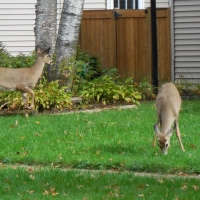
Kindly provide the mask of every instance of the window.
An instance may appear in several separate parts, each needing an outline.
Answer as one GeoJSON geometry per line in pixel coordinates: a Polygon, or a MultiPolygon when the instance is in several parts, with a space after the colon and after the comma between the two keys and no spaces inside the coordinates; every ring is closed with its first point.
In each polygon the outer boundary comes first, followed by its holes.
{"type": "Polygon", "coordinates": [[[144,0],[107,0],[107,9],[144,9],[144,0]]]}
{"type": "Polygon", "coordinates": [[[123,9],[138,9],[138,0],[114,0],[114,8],[123,9]]]}

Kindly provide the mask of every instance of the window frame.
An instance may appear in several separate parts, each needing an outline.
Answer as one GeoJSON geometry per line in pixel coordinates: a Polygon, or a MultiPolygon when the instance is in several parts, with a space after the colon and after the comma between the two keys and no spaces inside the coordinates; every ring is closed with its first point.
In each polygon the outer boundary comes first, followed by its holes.
{"type": "MultiPolygon", "coordinates": [[[[114,0],[106,0],[106,8],[109,9],[121,9],[119,8],[114,8],[114,0]]],[[[138,0],[138,9],[144,9],[145,8],[144,5],[144,0],[138,0]]],[[[127,0],[123,0],[126,2],[127,2],[127,0]]],[[[117,0],[119,1],[121,0],[117,0]]],[[[127,9],[126,7],[125,9],[127,9]]],[[[135,9],[134,7],[133,9],[135,9]]]]}

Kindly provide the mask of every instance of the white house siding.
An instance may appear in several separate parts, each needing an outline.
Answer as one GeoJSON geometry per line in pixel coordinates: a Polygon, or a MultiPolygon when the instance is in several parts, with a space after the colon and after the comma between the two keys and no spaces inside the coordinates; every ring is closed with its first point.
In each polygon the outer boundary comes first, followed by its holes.
{"type": "MultiPolygon", "coordinates": [[[[156,7],[159,8],[169,7],[170,5],[170,0],[156,0],[156,7]]],[[[151,0],[145,0],[145,8],[151,7],[151,0]]]]}
{"type": "Polygon", "coordinates": [[[105,10],[106,8],[106,0],[85,0],[84,3],[84,10],[95,10],[93,9],[98,10],[105,10]]]}
{"type": "Polygon", "coordinates": [[[0,0],[0,40],[5,46],[8,51],[14,55],[18,54],[20,52],[29,53],[29,52],[33,51],[35,42],[34,30],[35,16],[35,8],[36,0],[0,0]]]}
{"type": "MultiPolygon", "coordinates": [[[[3,42],[8,52],[14,55],[18,55],[20,52],[24,54],[28,54],[34,50],[35,44],[35,37],[34,33],[35,21],[35,6],[38,0],[0,0],[0,42],[3,42]]],[[[85,10],[92,9],[105,9],[106,5],[105,0],[85,0],[84,7],[85,10]]],[[[60,15],[62,7],[63,0],[58,0],[58,22],[59,24],[60,15]]]]}
{"type": "Polygon", "coordinates": [[[173,15],[172,23],[173,23],[172,37],[173,41],[172,48],[173,46],[172,53],[172,67],[175,73],[174,78],[175,81],[179,81],[200,82],[200,0],[174,0],[172,5],[173,15]]]}

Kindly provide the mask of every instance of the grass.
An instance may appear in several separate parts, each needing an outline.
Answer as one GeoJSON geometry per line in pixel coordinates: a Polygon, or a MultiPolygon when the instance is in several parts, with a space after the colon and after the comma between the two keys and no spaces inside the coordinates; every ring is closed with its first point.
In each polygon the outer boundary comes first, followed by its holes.
{"type": "Polygon", "coordinates": [[[198,145],[200,138],[200,116],[198,111],[200,106],[199,101],[187,101],[183,103],[182,110],[180,114],[180,128],[182,135],[182,142],[187,152],[182,152],[175,134],[171,137],[171,148],[167,156],[162,155],[158,147],[152,149],[153,134],[153,125],[156,121],[155,106],[153,102],[144,103],[136,109],[118,110],[104,111],[92,114],[86,113],[78,113],[67,115],[43,115],[30,117],[27,119],[23,116],[1,117],[0,124],[1,129],[0,142],[1,149],[0,158],[3,163],[7,163],[40,164],[47,165],[51,164],[62,167],[72,167],[86,169],[108,169],[115,168],[123,170],[172,173],[177,172],[200,173],[199,156],[200,150],[198,145]]]}
{"type": "Polygon", "coordinates": [[[159,177],[155,178],[151,177],[136,177],[131,173],[110,173],[90,171],[65,171],[58,169],[47,168],[45,169],[38,168],[35,169],[31,167],[27,168],[7,168],[9,167],[0,170],[0,175],[1,179],[0,186],[0,190],[1,198],[10,200],[11,199],[19,200],[24,199],[37,199],[41,200],[54,199],[64,200],[69,199],[78,200],[83,199],[83,200],[122,199],[153,199],[151,200],[160,199],[187,199],[191,200],[199,199],[199,180],[193,179],[186,179],[174,178],[168,179],[159,177]]]}
{"type": "Polygon", "coordinates": [[[177,173],[200,173],[199,157],[200,151],[199,147],[200,135],[200,101],[196,100],[187,100],[183,102],[179,121],[182,140],[186,152],[182,152],[175,134],[171,138],[171,147],[167,156],[162,155],[158,147],[152,149],[153,135],[153,125],[156,121],[156,117],[155,102],[145,102],[136,108],[124,110],[122,109],[106,111],[91,114],[87,113],[79,113],[60,115],[46,115],[32,116],[27,119],[23,116],[17,116],[1,117],[0,124],[1,129],[0,140],[0,159],[2,163],[2,167],[0,171],[1,185],[0,194],[4,195],[6,199],[46,199],[50,198],[65,199],[115,199],[119,198],[128,199],[146,198],[151,199],[189,199],[198,199],[196,195],[199,191],[199,180],[181,179],[161,179],[136,177],[131,173],[125,173],[124,171],[135,171],[179,174],[177,173]],[[92,169],[99,170],[111,169],[120,172],[115,173],[64,171],[60,168],[92,169]],[[31,174],[25,169],[19,168],[13,169],[5,166],[15,166],[20,165],[43,166],[31,174]],[[12,198],[16,193],[18,197],[12,198]]]}

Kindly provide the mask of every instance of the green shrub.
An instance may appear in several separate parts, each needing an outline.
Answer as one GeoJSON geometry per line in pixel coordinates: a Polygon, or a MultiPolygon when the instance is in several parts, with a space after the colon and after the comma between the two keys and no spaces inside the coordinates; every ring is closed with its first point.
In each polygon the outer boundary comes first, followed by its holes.
{"type": "Polygon", "coordinates": [[[41,109],[39,110],[54,108],[61,110],[65,108],[71,108],[72,105],[71,100],[71,94],[67,93],[66,92],[66,87],[60,87],[59,82],[60,81],[53,81],[48,83],[45,78],[41,79],[39,83],[35,89],[35,97],[36,109],[41,109]]]}
{"type": "Polygon", "coordinates": [[[34,64],[35,58],[35,54],[34,50],[31,54],[28,55],[25,55],[21,53],[19,55],[15,56],[10,55],[6,50],[3,44],[1,42],[0,44],[0,66],[4,67],[13,68],[21,68],[30,67],[34,64]]]}
{"type": "Polygon", "coordinates": [[[142,98],[143,100],[150,99],[155,99],[156,96],[153,91],[154,91],[154,89],[152,85],[148,82],[146,78],[144,78],[139,84],[135,83],[137,90],[142,94],[142,98]]]}
{"type": "Polygon", "coordinates": [[[9,110],[18,110],[22,108],[23,106],[21,95],[21,93],[16,91],[15,92],[11,92],[7,91],[5,92],[0,92],[0,110],[3,110],[1,109],[7,108],[9,110]]]}
{"type": "MultiPolygon", "coordinates": [[[[121,81],[116,68],[112,68],[107,70],[101,71],[98,69],[101,64],[100,59],[94,55],[91,55],[79,49],[76,58],[71,58],[62,62],[59,67],[61,75],[61,80],[48,82],[44,76],[39,82],[36,88],[34,89],[35,93],[35,105],[37,110],[50,109],[61,109],[70,108],[72,107],[70,96],[79,96],[83,98],[82,104],[87,104],[97,102],[104,104],[120,102],[139,104],[139,101],[146,98],[153,97],[153,88],[145,79],[139,84],[134,83],[132,78],[129,78],[124,81],[121,81]]],[[[1,42],[0,44],[0,55],[1,57],[0,64],[6,67],[11,67],[15,68],[32,66],[35,60],[35,54],[26,55],[20,54],[17,56],[11,56],[5,49],[1,42]]],[[[0,92],[0,109],[6,108],[12,110],[21,109],[23,105],[20,92],[0,92]]]]}
{"type": "Polygon", "coordinates": [[[140,99],[141,99],[141,94],[136,91],[134,86],[132,83],[132,78],[129,78],[124,81],[126,82],[120,82],[118,79],[108,75],[104,75],[85,83],[82,86],[81,90],[79,91],[79,95],[87,102],[93,102],[97,101],[98,102],[102,102],[104,105],[108,103],[114,103],[117,101],[124,101],[130,103],[134,103],[138,104],[140,99]]]}
{"type": "Polygon", "coordinates": [[[100,76],[101,72],[100,68],[101,64],[101,62],[99,58],[95,55],[91,55],[87,52],[82,50],[79,48],[77,52],[76,61],[78,61],[77,66],[77,70],[80,76],[89,81],[96,77],[100,76]]]}

